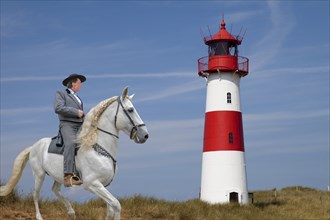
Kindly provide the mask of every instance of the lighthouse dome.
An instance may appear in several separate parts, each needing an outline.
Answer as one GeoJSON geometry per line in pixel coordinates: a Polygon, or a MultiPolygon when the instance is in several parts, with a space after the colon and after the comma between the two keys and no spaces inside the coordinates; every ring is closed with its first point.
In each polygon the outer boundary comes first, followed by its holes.
{"type": "Polygon", "coordinates": [[[241,41],[237,39],[239,38],[237,37],[235,37],[229,33],[226,29],[226,24],[223,19],[221,23],[221,27],[220,29],[215,35],[208,38],[205,38],[205,44],[209,45],[210,44],[214,42],[225,41],[234,42],[238,45],[240,45],[241,41]]]}

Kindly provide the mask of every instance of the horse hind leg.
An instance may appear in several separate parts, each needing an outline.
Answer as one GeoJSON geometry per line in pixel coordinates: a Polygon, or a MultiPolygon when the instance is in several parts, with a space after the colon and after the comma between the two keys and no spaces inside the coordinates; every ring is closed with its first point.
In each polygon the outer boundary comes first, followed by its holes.
{"type": "Polygon", "coordinates": [[[68,199],[67,199],[62,195],[60,190],[61,184],[59,182],[55,181],[52,187],[52,190],[56,196],[65,206],[68,212],[69,218],[72,219],[76,219],[76,217],[75,212],[70,203],[68,199]]]}
{"type": "Polygon", "coordinates": [[[38,202],[40,195],[40,190],[42,186],[45,177],[45,173],[38,175],[37,176],[34,172],[35,182],[35,187],[33,193],[33,198],[36,211],[36,218],[37,220],[41,220],[43,219],[41,215],[38,202]]]}

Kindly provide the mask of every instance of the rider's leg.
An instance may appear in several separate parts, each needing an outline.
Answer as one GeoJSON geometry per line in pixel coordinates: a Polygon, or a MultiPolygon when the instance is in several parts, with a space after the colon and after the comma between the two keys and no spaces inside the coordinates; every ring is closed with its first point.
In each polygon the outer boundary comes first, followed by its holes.
{"type": "Polygon", "coordinates": [[[74,172],[75,168],[74,167],[75,149],[76,145],[76,135],[79,129],[81,124],[79,123],[62,122],[60,126],[60,129],[62,134],[64,145],[64,150],[63,154],[64,158],[63,163],[64,161],[64,185],[67,187],[75,185],[79,185],[83,183],[79,180],[80,179],[75,177],[74,172]]]}

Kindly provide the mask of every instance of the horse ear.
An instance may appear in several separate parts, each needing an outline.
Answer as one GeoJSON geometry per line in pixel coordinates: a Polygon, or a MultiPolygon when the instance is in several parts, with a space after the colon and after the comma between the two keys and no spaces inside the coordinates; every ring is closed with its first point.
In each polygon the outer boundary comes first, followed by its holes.
{"type": "Polygon", "coordinates": [[[129,99],[132,100],[135,95],[136,94],[133,94],[129,96],[129,99]]]}
{"type": "Polygon", "coordinates": [[[121,97],[123,101],[127,96],[128,94],[128,87],[125,87],[123,91],[121,97]]]}

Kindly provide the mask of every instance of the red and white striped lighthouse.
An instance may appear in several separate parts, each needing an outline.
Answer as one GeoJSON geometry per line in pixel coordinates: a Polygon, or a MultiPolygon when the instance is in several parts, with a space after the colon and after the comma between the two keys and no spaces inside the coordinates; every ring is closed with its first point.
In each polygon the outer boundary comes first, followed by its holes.
{"type": "Polygon", "coordinates": [[[243,204],[248,204],[248,195],[244,147],[242,116],[240,104],[240,79],[248,74],[248,59],[244,57],[238,56],[238,47],[244,37],[231,35],[226,29],[224,20],[222,20],[220,29],[214,36],[204,37],[204,41],[208,48],[208,56],[198,59],[198,75],[207,79],[206,111],[205,116],[204,139],[202,165],[201,186],[200,199],[210,203],[220,203],[235,202],[243,204]]]}

